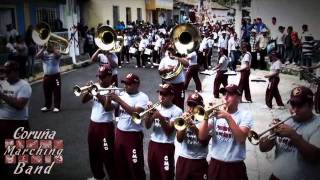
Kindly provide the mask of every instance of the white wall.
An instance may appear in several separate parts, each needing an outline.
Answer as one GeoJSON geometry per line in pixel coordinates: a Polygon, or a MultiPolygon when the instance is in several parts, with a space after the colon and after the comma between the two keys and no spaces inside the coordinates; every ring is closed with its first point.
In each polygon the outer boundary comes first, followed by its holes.
{"type": "Polygon", "coordinates": [[[131,20],[133,21],[137,20],[137,8],[141,8],[142,14],[142,20],[146,20],[145,0],[90,0],[85,4],[83,12],[83,16],[86,24],[90,27],[95,27],[100,23],[106,24],[106,21],[109,20],[112,27],[113,23],[113,6],[118,6],[119,8],[119,17],[120,21],[124,21],[126,24],[126,7],[130,7],[131,9],[131,20]]]}
{"type": "Polygon", "coordinates": [[[301,26],[306,23],[309,27],[309,29],[313,34],[316,39],[320,39],[320,1],[318,0],[252,0],[251,9],[251,14],[250,14],[252,18],[261,17],[263,21],[267,24],[271,24],[271,19],[274,15],[277,18],[278,24],[287,27],[292,25],[295,32],[302,33],[301,26]]]}

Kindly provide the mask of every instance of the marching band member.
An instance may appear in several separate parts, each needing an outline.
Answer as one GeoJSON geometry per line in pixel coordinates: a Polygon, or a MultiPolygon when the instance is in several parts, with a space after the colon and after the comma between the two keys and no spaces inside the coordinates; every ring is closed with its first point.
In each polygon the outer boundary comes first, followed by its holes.
{"type": "Polygon", "coordinates": [[[156,111],[148,114],[145,119],[145,124],[148,129],[153,125],[153,130],[151,135],[151,139],[149,143],[148,156],[148,164],[150,171],[150,180],[174,180],[174,157],[175,147],[174,145],[175,133],[173,125],[174,119],[182,115],[182,111],[180,108],[173,104],[174,92],[172,85],[168,84],[163,84],[158,91],[159,93],[159,97],[160,105],[156,107],[156,111]]]}
{"type": "MultiPolygon", "coordinates": [[[[114,156],[114,135],[113,112],[113,106],[109,97],[99,93],[95,96],[93,96],[88,92],[83,95],[82,102],[86,103],[93,100],[91,115],[91,119],[88,132],[89,156],[91,170],[93,174],[93,178],[88,178],[91,180],[99,180],[105,178],[104,167],[105,167],[110,179],[115,179],[114,156]]],[[[112,70],[111,65],[105,64],[99,67],[98,75],[99,77],[99,86],[105,88],[109,87],[112,83],[112,70]]]]}
{"type": "Polygon", "coordinates": [[[144,169],[143,142],[143,126],[134,123],[132,119],[131,114],[135,112],[139,113],[143,111],[146,107],[149,100],[148,96],[144,93],[139,90],[140,80],[138,76],[134,74],[130,73],[125,76],[125,78],[120,82],[124,83],[125,93],[120,96],[113,94],[110,95],[110,99],[120,105],[120,113],[116,131],[115,136],[115,148],[114,148],[116,163],[116,175],[117,179],[122,180],[130,180],[134,179],[139,180],[146,180],[146,175],[144,169]]]}
{"type": "MultiPolygon", "coordinates": [[[[182,63],[182,65],[187,66],[189,65],[188,59],[174,56],[175,51],[173,47],[169,47],[167,50],[168,55],[165,56],[161,61],[158,68],[160,76],[161,75],[175,71],[179,63],[182,63]]],[[[175,93],[174,100],[173,98],[173,103],[179,107],[183,110],[184,108],[184,88],[185,76],[183,71],[181,71],[178,75],[171,80],[164,80],[164,83],[167,83],[172,85],[174,89],[175,93]]]]}
{"type": "Polygon", "coordinates": [[[147,55],[144,54],[144,51],[149,43],[149,41],[146,33],[145,32],[142,36],[142,38],[139,44],[138,52],[137,65],[139,67],[141,67],[140,58],[142,59],[142,67],[145,68],[147,59],[147,55]]]}
{"type": "Polygon", "coordinates": [[[32,90],[30,85],[26,80],[20,79],[19,74],[19,64],[14,61],[8,60],[4,65],[4,70],[6,75],[6,79],[0,81],[0,129],[0,144],[1,142],[0,151],[1,156],[0,161],[0,179],[11,179],[8,177],[14,173],[9,171],[9,167],[4,164],[5,160],[4,158],[5,148],[4,144],[6,139],[12,139],[14,133],[18,127],[24,127],[27,131],[29,128],[29,114],[28,110],[29,104],[29,100],[31,96],[32,90]]]}
{"type": "Polygon", "coordinates": [[[276,49],[272,50],[270,50],[269,57],[269,58],[271,62],[270,72],[269,74],[264,76],[264,77],[269,79],[269,83],[266,91],[265,102],[266,100],[266,105],[270,108],[272,108],[272,102],[273,96],[276,100],[277,104],[279,108],[284,108],[284,105],[282,101],[281,96],[279,92],[278,85],[280,81],[279,75],[280,73],[282,63],[279,57],[279,55],[276,51],[276,49]]]}
{"type": "Polygon", "coordinates": [[[46,49],[44,46],[36,55],[36,58],[42,58],[44,76],[43,79],[43,86],[45,101],[44,107],[40,108],[42,112],[46,112],[50,110],[52,103],[52,94],[54,98],[54,105],[53,112],[57,113],[58,112],[60,111],[61,99],[61,87],[60,66],[60,61],[61,55],[59,51],[58,47],[52,44],[48,44],[46,49]]]}
{"type": "MultiPolygon", "coordinates": [[[[210,138],[209,134],[205,140],[199,140],[199,131],[198,129],[200,125],[200,121],[194,119],[186,120],[186,122],[188,127],[184,130],[181,131],[177,131],[177,140],[181,145],[180,149],[181,149],[178,153],[178,158],[176,166],[176,180],[186,180],[191,179],[202,180],[200,179],[206,180],[207,178],[208,163],[207,163],[206,159],[208,152],[208,145],[210,138]]],[[[193,112],[193,108],[197,106],[197,105],[204,106],[203,99],[200,94],[194,93],[188,96],[187,103],[187,112],[186,117],[193,112]]]]}
{"type": "Polygon", "coordinates": [[[211,159],[209,164],[208,173],[208,180],[223,180],[227,179],[229,180],[248,179],[244,160],[246,156],[246,139],[253,123],[252,116],[250,112],[238,109],[238,106],[241,100],[241,92],[237,85],[232,84],[220,90],[224,95],[224,99],[227,105],[225,110],[221,109],[215,114],[215,118],[211,119],[208,121],[204,120],[201,124],[199,130],[199,140],[206,140],[211,129],[213,133],[211,138],[210,153],[211,159]]]}
{"type": "Polygon", "coordinates": [[[118,69],[117,71],[118,65],[118,57],[116,54],[109,51],[105,51],[100,49],[98,49],[93,55],[91,58],[92,63],[93,62],[97,62],[98,61],[100,66],[106,64],[110,65],[110,66],[112,69],[112,84],[113,82],[115,86],[118,86],[118,69]]]}
{"type": "Polygon", "coordinates": [[[228,61],[227,53],[228,53],[226,49],[222,48],[219,52],[220,57],[219,60],[218,64],[213,70],[213,71],[217,70],[216,75],[214,82],[213,93],[215,98],[219,98],[219,91],[221,83],[222,83],[225,88],[228,84],[228,76],[229,75],[223,74],[227,72],[228,64],[229,59],[228,61]]]}
{"type": "Polygon", "coordinates": [[[121,61],[125,62],[125,57],[126,59],[126,63],[128,64],[130,60],[129,47],[130,47],[132,43],[131,44],[132,38],[128,30],[125,30],[124,34],[123,38],[124,37],[123,47],[122,50],[121,55],[122,53],[121,57],[121,61]]]}
{"type": "Polygon", "coordinates": [[[205,70],[208,69],[208,55],[207,57],[208,53],[209,46],[208,39],[208,33],[204,34],[206,35],[202,35],[202,40],[199,47],[199,52],[198,54],[199,58],[199,62],[201,62],[202,63],[205,70]]]}
{"type": "MultiPolygon", "coordinates": [[[[240,69],[237,69],[236,71],[241,73],[239,84],[239,88],[242,95],[243,90],[245,93],[245,97],[248,102],[252,102],[250,90],[249,81],[250,72],[251,62],[252,57],[249,51],[248,51],[249,46],[248,43],[243,42],[242,45],[243,57],[242,55],[241,61],[241,65],[240,69]]],[[[241,98],[242,96],[241,94],[241,98]]]]}
{"type": "Polygon", "coordinates": [[[156,64],[154,63],[158,64],[160,63],[161,53],[162,48],[165,42],[164,37],[164,36],[161,32],[160,34],[155,37],[157,37],[156,40],[153,53],[153,64],[156,64]]]}
{"type": "Polygon", "coordinates": [[[191,79],[192,77],[196,85],[196,89],[199,93],[200,92],[202,91],[202,87],[200,79],[198,73],[200,68],[197,62],[197,53],[194,51],[187,55],[187,59],[189,63],[188,69],[187,69],[185,82],[184,89],[187,90],[188,88],[189,83],[191,79]]]}
{"type": "Polygon", "coordinates": [[[261,152],[269,152],[275,146],[275,159],[272,165],[272,174],[270,178],[271,180],[286,179],[320,179],[319,171],[320,167],[320,117],[313,114],[312,110],[314,105],[312,92],[308,87],[300,86],[293,89],[291,93],[289,102],[290,104],[290,112],[295,114],[293,118],[280,125],[274,129],[277,137],[273,139],[266,137],[262,138],[259,145],[261,152]],[[289,168],[285,168],[289,165],[289,168]]]}

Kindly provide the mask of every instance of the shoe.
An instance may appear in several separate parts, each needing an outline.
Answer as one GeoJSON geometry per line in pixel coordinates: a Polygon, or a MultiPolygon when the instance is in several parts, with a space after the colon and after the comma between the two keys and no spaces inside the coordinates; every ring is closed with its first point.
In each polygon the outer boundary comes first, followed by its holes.
{"type": "Polygon", "coordinates": [[[127,64],[129,64],[128,60],[126,63],[127,64]]]}
{"type": "Polygon", "coordinates": [[[54,107],[53,112],[56,113],[60,112],[60,109],[56,108],[55,109],[54,107]]]}
{"type": "Polygon", "coordinates": [[[268,107],[270,106],[264,105],[264,107],[262,108],[270,110],[273,108],[268,107]]]}
{"type": "Polygon", "coordinates": [[[41,110],[42,112],[46,112],[50,110],[46,107],[42,107],[41,110]]]}
{"type": "Polygon", "coordinates": [[[153,64],[151,67],[152,68],[154,68],[153,64]]]}
{"type": "Polygon", "coordinates": [[[138,68],[137,64],[135,67],[136,68],[138,68]]]}
{"type": "Polygon", "coordinates": [[[285,108],[285,106],[276,106],[275,108],[280,110],[284,110],[285,108]]]}
{"type": "Polygon", "coordinates": [[[118,66],[119,69],[123,68],[121,67],[123,66],[118,66]]]}
{"type": "Polygon", "coordinates": [[[141,66],[144,68],[146,68],[146,66],[141,66]]]}

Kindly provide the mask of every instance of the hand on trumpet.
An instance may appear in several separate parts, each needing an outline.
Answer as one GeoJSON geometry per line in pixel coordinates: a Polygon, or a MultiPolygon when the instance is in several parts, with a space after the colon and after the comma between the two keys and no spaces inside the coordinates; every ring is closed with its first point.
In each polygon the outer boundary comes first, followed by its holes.
{"type": "Polygon", "coordinates": [[[283,124],[279,125],[276,129],[275,127],[274,132],[278,135],[276,136],[283,137],[287,137],[291,139],[293,136],[297,135],[296,131],[290,126],[286,124],[283,124]]]}

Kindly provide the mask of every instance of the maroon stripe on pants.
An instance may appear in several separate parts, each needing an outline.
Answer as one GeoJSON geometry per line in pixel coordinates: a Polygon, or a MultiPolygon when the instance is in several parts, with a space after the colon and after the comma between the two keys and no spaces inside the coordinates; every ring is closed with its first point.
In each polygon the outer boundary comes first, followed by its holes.
{"type": "Polygon", "coordinates": [[[208,164],[206,160],[207,159],[190,159],[179,156],[177,161],[176,168],[176,180],[206,180],[208,176],[207,177],[208,164]]]}
{"type": "Polygon", "coordinates": [[[184,110],[184,102],[185,94],[184,87],[184,83],[180,83],[176,84],[170,84],[172,85],[175,92],[174,96],[173,103],[174,104],[176,105],[183,110],[184,110]]]}
{"type": "Polygon", "coordinates": [[[245,163],[243,161],[235,162],[225,162],[221,161],[211,158],[211,160],[209,164],[208,173],[208,180],[247,180],[248,178],[247,176],[245,163]]]}
{"type": "Polygon", "coordinates": [[[43,86],[45,101],[45,105],[43,105],[49,109],[50,107],[51,109],[52,101],[52,95],[54,99],[54,107],[60,109],[61,99],[61,80],[60,73],[56,73],[58,74],[48,75],[44,75],[43,82],[43,86]]]}
{"type": "Polygon", "coordinates": [[[214,85],[213,89],[214,89],[213,93],[215,98],[219,98],[219,92],[220,86],[222,83],[225,88],[228,84],[228,75],[223,74],[228,71],[222,71],[218,70],[217,73],[217,74],[214,81],[214,85]]]}
{"type": "Polygon", "coordinates": [[[173,180],[174,178],[174,152],[175,148],[174,144],[166,143],[159,143],[151,141],[149,142],[148,153],[148,164],[150,171],[150,180],[173,180]]]}
{"type": "Polygon", "coordinates": [[[193,66],[189,66],[188,69],[186,73],[186,78],[184,88],[186,91],[188,88],[189,83],[191,79],[192,77],[196,85],[196,89],[199,93],[202,89],[202,87],[200,79],[198,74],[199,70],[199,66],[197,65],[191,65],[193,66]]]}
{"type": "Polygon", "coordinates": [[[244,90],[246,100],[248,101],[252,101],[251,96],[250,90],[249,83],[250,70],[243,70],[242,72],[241,70],[241,75],[240,79],[239,84],[238,86],[241,92],[242,94],[244,90]]]}
{"type": "MultiPolygon", "coordinates": [[[[15,169],[16,165],[10,165],[3,163],[5,162],[5,158],[4,154],[6,150],[5,147],[5,139],[13,139],[13,135],[17,128],[21,127],[25,127],[24,128],[25,131],[29,131],[29,121],[27,120],[0,120],[0,178],[1,180],[10,179],[12,178],[14,169],[15,169]]],[[[28,176],[23,173],[20,175],[18,175],[19,178],[24,179],[29,179],[29,176],[28,176]]]]}
{"type": "Polygon", "coordinates": [[[105,166],[107,172],[110,178],[110,180],[115,179],[114,151],[114,126],[113,122],[105,123],[98,123],[91,121],[90,122],[88,133],[89,154],[90,166],[94,177],[98,179],[101,179],[105,177],[104,169],[103,167],[105,166]]]}
{"type": "Polygon", "coordinates": [[[116,180],[146,180],[146,175],[144,169],[143,143],[143,132],[127,132],[116,129],[115,144],[115,154],[116,176],[116,180]]]}
{"type": "Polygon", "coordinates": [[[282,101],[281,96],[278,89],[278,86],[280,79],[279,77],[272,77],[269,79],[269,83],[266,92],[265,100],[266,104],[269,108],[272,108],[272,102],[273,96],[276,100],[276,102],[278,106],[284,106],[283,102],[282,101]]]}

